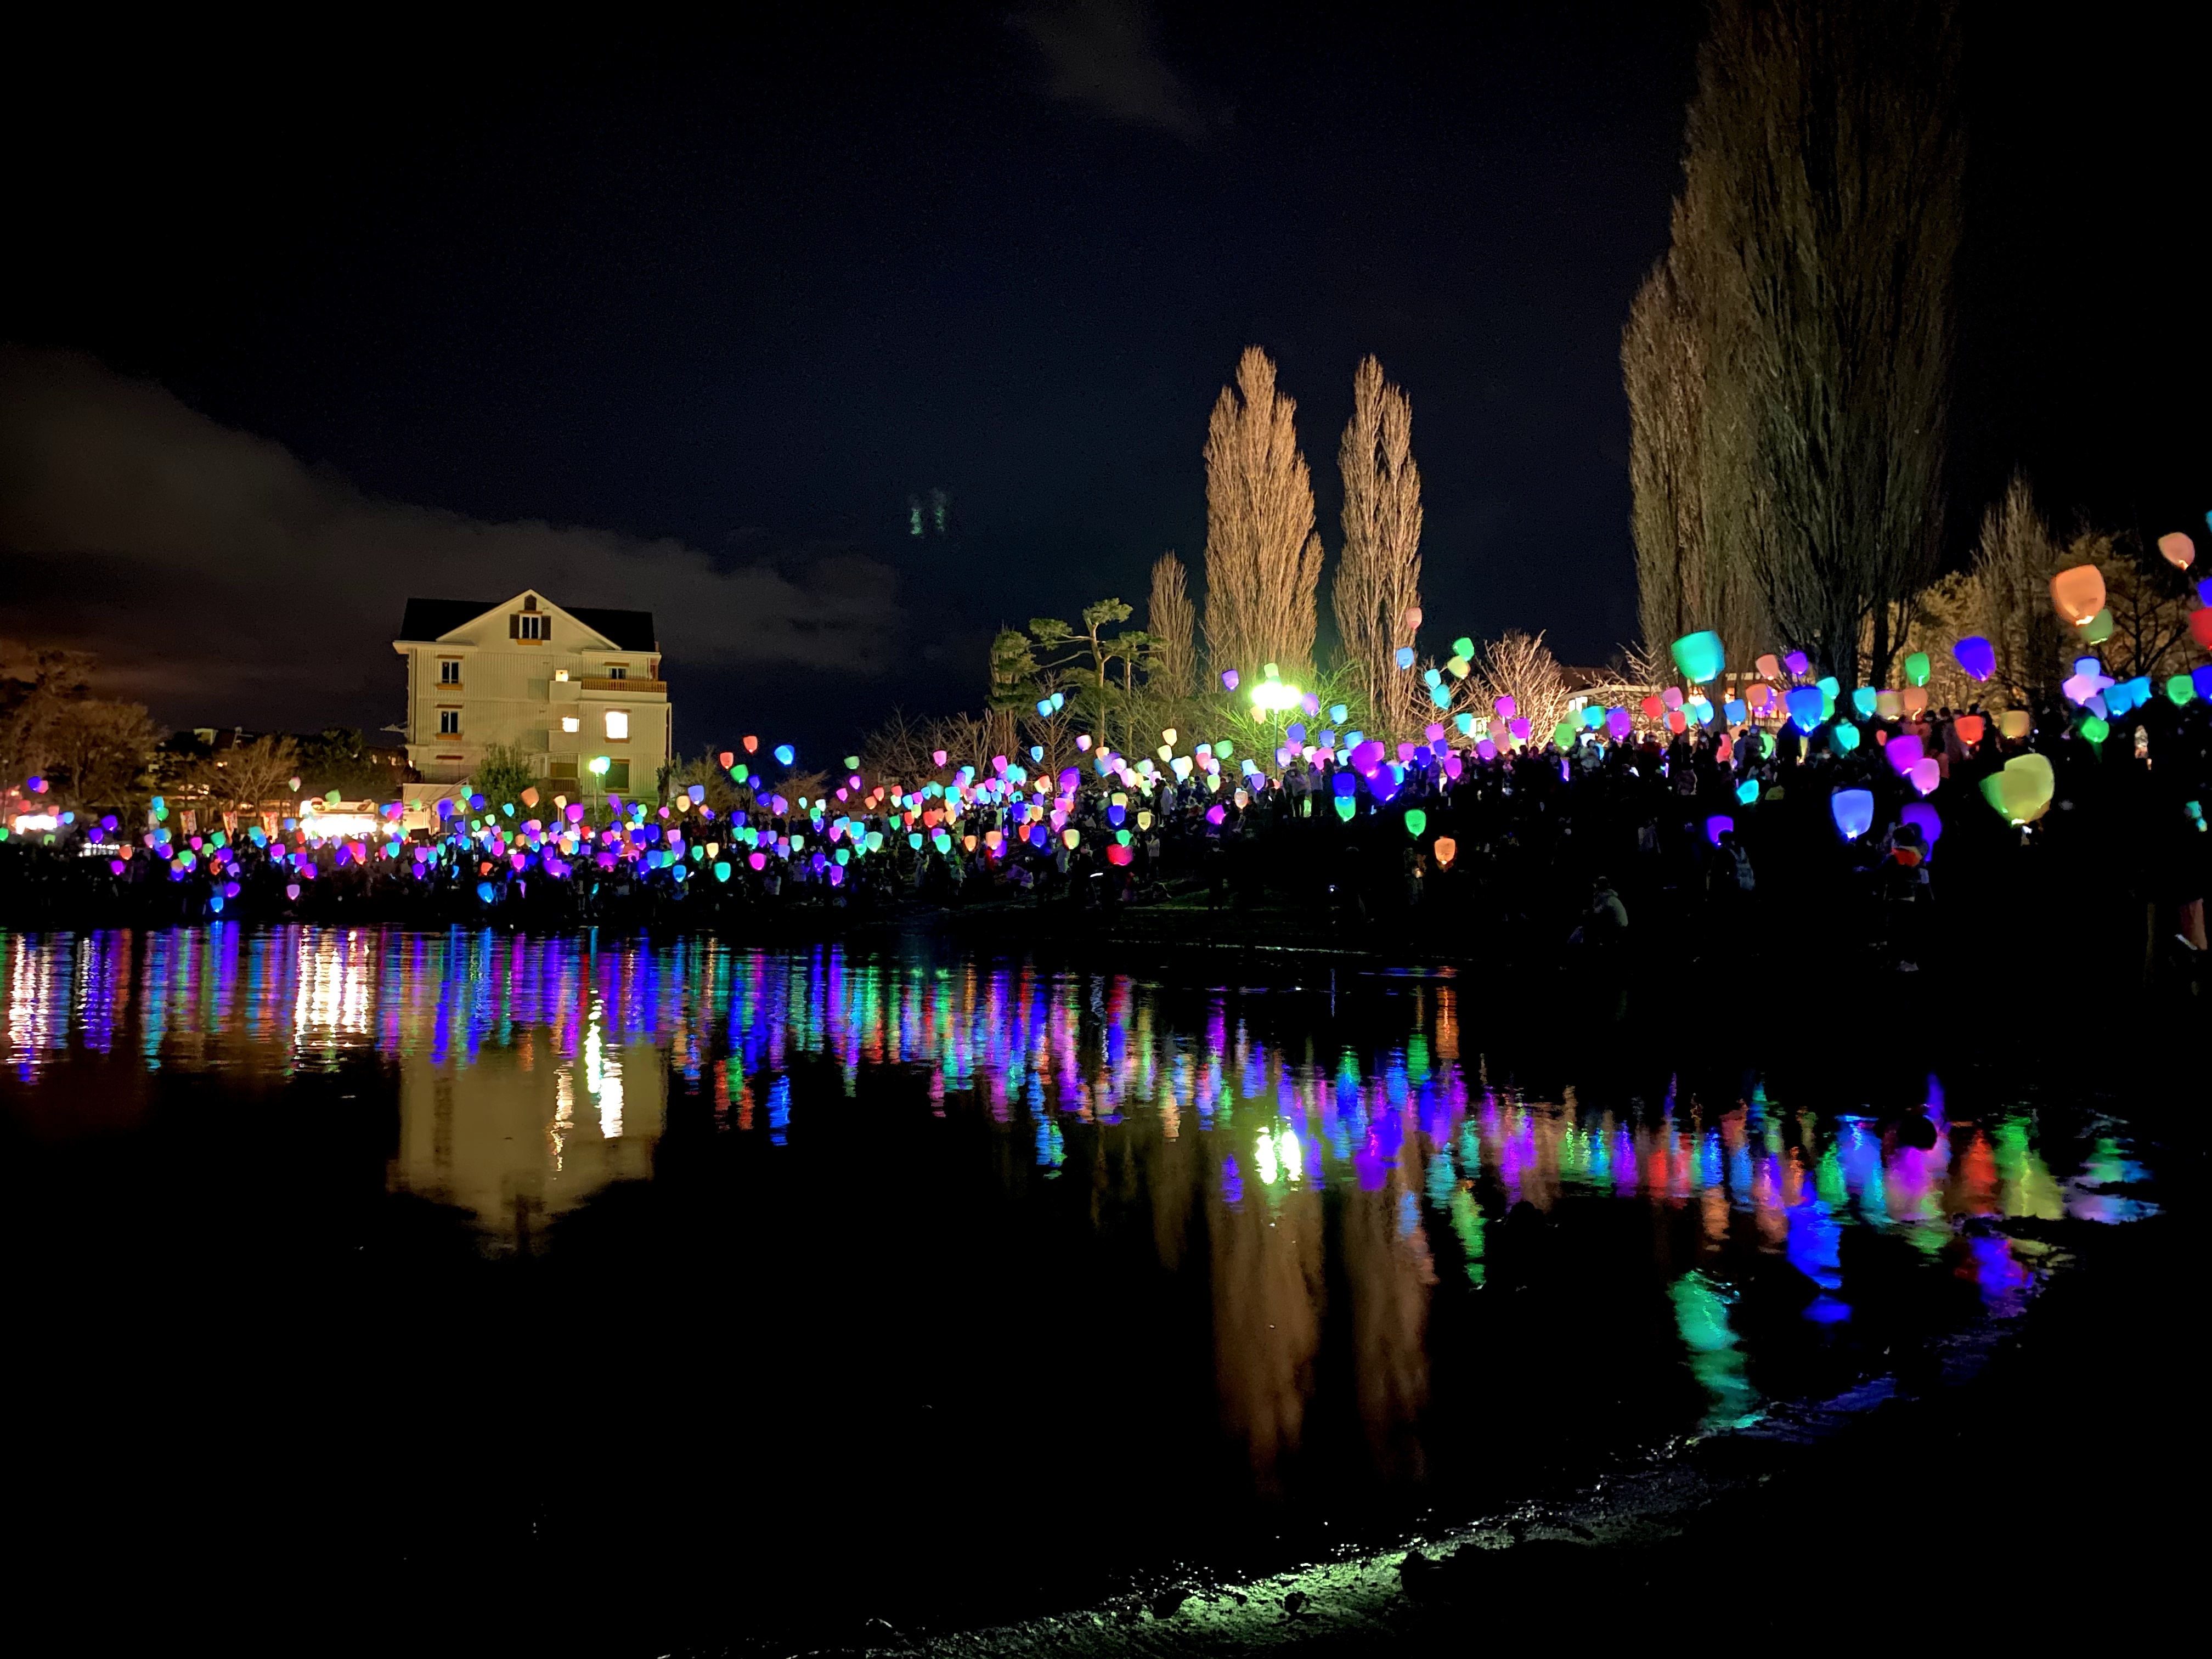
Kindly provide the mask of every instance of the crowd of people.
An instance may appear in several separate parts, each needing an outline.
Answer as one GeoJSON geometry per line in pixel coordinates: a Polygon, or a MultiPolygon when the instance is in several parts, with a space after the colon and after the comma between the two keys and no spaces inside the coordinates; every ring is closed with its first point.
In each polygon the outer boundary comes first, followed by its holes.
{"type": "Polygon", "coordinates": [[[1394,745],[1290,721],[1267,768],[1213,743],[1136,761],[1090,745],[1057,773],[994,757],[914,781],[845,775],[824,799],[787,800],[755,779],[718,812],[696,783],[658,803],[442,798],[428,828],[408,830],[401,801],[371,834],[322,836],[314,819],[225,823],[185,833],[161,800],[135,836],[112,819],[14,836],[0,850],[0,914],[21,924],[300,919],[727,925],[808,918],[829,923],[927,908],[1043,931],[1158,906],[1168,934],[1230,939],[1256,922],[1347,939],[1383,937],[1502,959],[1562,949],[1589,961],[1674,962],[1685,969],[1686,1007],[1729,1006],[1687,969],[1713,963],[1816,985],[1832,963],[1864,959],[1915,972],[1933,951],[2018,950],[2054,928],[2082,944],[2087,972],[2134,971],[2203,951],[2212,705],[2161,697],[2095,720],[2063,703],[2008,720],[1978,709],[1869,715],[1832,697],[1792,716],[1591,725],[1503,745],[1441,726],[1394,745]],[[2027,756],[2047,787],[2006,790],[2027,756]]]}

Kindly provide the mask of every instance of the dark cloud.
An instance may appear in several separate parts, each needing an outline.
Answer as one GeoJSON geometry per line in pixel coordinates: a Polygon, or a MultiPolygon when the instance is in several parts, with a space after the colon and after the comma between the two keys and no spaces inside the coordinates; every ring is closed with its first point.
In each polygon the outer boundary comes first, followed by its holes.
{"type": "Polygon", "coordinates": [[[1146,9],[1136,0],[1054,0],[1016,16],[1012,25],[1037,46],[1049,70],[1046,90],[1055,98],[1085,106],[1115,120],[1158,128],[1194,142],[1203,137],[1211,124],[1188,87],[1158,54],[1146,9]]]}
{"type": "Polygon", "coordinates": [[[496,599],[530,586],[565,604],[653,611],[662,647],[675,667],[727,678],[742,670],[881,672],[895,650],[896,579],[882,563],[851,554],[719,561],[681,543],[536,522],[492,523],[367,495],[332,471],[307,466],[278,444],[219,425],[155,385],[121,378],[82,355],[0,346],[0,544],[9,578],[0,588],[0,635],[96,652],[103,690],[143,702],[171,722],[311,726],[397,709],[398,682],[389,646],[409,594],[496,599]]]}

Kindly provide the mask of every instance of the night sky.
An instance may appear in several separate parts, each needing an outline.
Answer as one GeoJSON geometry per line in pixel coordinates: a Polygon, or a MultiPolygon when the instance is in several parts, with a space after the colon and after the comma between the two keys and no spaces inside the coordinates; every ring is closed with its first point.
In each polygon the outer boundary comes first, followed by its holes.
{"type": "MultiPolygon", "coordinates": [[[[262,30],[61,43],[4,117],[16,177],[0,331],[0,635],[99,651],[109,690],[147,701],[162,722],[293,729],[396,720],[403,679],[389,646],[406,594],[497,599],[527,584],[574,604],[655,610],[687,750],[750,730],[839,752],[896,702],[922,714],[978,704],[989,631],[1114,592],[1141,606],[1150,562],[1169,546],[1200,566],[1206,410],[1248,342],[1277,356],[1336,550],[1335,451],[1358,357],[1372,350],[1410,393],[1426,490],[1425,597],[1433,638],[1541,627],[1569,661],[1601,661],[1635,630],[1618,334],[1632,291],[1662,248],[1701,14],[1694,5],[1382,9],[815,8],[807,20],[647,33],[600,21],[486,41],[398,33],[273,43],[262,30]],[[911,538],[907,502],[946,491],[951,533],[911,538]]],[[[2012,464],[2027,465],[2051,512],[2156,535],[2210,506],[2196,210],[2203,198],[2203,125],[2176,45],[2104,8],[2070,33],[2021,34],[2019,12],[1970,11],[1970,202],[1954,469],[1955,554],[2012,464]]]]}

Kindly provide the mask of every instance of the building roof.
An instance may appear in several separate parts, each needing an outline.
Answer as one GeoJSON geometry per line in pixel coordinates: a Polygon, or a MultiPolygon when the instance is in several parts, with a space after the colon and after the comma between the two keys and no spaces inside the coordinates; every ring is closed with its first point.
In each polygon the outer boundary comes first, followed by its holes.
{"type": "MultiPolygon", "coordinates": [[[[503,601],[475,601],[410,597],[407,601],[398,638],[403,640],[434,641],[501,606],[503,601]]],[[[561,605],[562,610],[623,651],[652,652],[659,649],[652,612],[561,605]]]]}

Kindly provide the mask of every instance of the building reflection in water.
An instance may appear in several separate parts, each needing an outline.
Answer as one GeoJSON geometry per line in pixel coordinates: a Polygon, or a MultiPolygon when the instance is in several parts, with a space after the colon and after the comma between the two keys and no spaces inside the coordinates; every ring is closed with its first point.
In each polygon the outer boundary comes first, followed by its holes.
{"type": "Polygon", "coordinates": [[[768,1157],[800,1134],[850,1133],[834,1112],[794,1120],[793,1068],[824,1067],[852,1098],[864,1066],[902,1066],[921,1076],[932,1112],[980,1115],[1036,1181],[1086,1180],[1139,1194],[1160,1265],[1175,1272],[1205,1253],[1220,1408],[1262,1481],[1301,1443],[1327,1322],[1346,1318],[1356,1405],[1378,1466],[1418,1474],[1423,1453],[1412,1429],[1429,1397],[1432,1298],[1479,1294],[1492,1276],[1500,1224],[1581,1203],[1636,1203],[1680,1223],[1654,1230],[1650,1273],[1672,1309],[1683,1363],[1706,1391],[1709,1426],[1745,1420],[1761,1407],[1729,1273],[1750,1254],[1782,1257],[1806,1279],[1805,1320],[1841,1327],[1853,1316],[1844,1242],[1855,1229],[1890,1235],[1972,1283],[1991,1311],[2015,1311],[2035,1271],[2026,1246],[1976,1218],[2129,1219],[2147,1207],[2112,1190],[2142,1177],[2123,1139],[2107,1135],[2081,1173],[2055,1180],[2024,1111],[1954,1124],[1934,1079],[1921,1114],[1899,1123],[1793,1110],[1763,1094],[1710,1108],[1670,1097],[1625,1115],[1492,1089],[1460,1051],[1460,994],[1450,981],[1417,981],[1392,997],[1395,1036],[1325,1054],[1254,1024],[1257,995],[1222,992],[1176,1000],[1124,975],[1048,975],[1024,963],[882,959],[830,948],[773,955],[695,939],[664,942],[218,927],[149,935],[0,936],[6,1068],[20,1097],[65,1078],[75,1057],[125,1057],[136,1066],[288,1075],[368,1060],[395,1068],[400,1112],[392,1188],[472,1212],[495,1249],[529,1248],[548,1223],[617,1181],[647,1179],[676,1097],[695,1097],[715,1133],[758,1138],[768,1157]]]}

